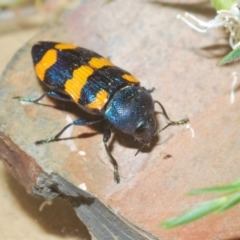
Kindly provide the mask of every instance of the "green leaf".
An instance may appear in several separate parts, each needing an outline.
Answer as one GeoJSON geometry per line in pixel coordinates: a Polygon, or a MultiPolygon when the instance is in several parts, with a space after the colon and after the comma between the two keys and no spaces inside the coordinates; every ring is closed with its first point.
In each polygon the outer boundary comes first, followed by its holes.
{"type": "Polygon", "coordinates": [[[0,7],[9,7],[20,4],[26,2],[26,0],[0,0],[0,7]]]}
{"type": "Polygon", "coordinates": [[[229,10],[231,9],[233,4],[236,3],[236,0],[211,0],[212,3],[214,7],[217,11],[222,10],[229,10]]]}
{"type": "Polygon", "coordinates": [[[236,48],[221,59],[218,64],[221,65],[222,65],[233,62],[234,61],[236,61],[240,59],[240,48],[236,48]]]}
{"type": "Polygon", "coordinates": [[[240,181],[238,180],[228,185],[220,186],[218,187],[206,188],[200,189],[192,190],[187,194],[194,195],[201,194],[212,193],[229,192],[231,192],[240,191],[240,181]]]}
{"type": "Polygon", "coordinates": [[[225,197],[221,197],[219,198],[203,202],[194,208],[182,214],[178,217],[171,219],[165,221],[161,223],[162,226],[167,229],[182,225],[193,221],[198,219],[220,208],[227,200],[227,198],[225,197]]]}
{"type": "Polygon", "coordinates": [[[240,202],[240,192],[233,194],[229,196],[228,195],[228,199],[225,204],[222,205],[222,206],[216,211],[221,212],[228,209],[232,207],[240,202]]]}
{"type": "Polygon", "coordinates": [[[238,179],[238,180],[228,185],[201,189],[193,190],[189,193],[191,194],[214,193],[221,193],[221,191],[224,195],[219,197],[212,200],[209,200],[201,203],[192,209],[186,212],[175,218],[164,221],[161,225],[166,228],[171,228],[185,224],[191,222],[200,218],[215,211],[220,212],[221,212],[230,208],[234,206],[239,203],[240,203],[240,179],[238,179]]]}

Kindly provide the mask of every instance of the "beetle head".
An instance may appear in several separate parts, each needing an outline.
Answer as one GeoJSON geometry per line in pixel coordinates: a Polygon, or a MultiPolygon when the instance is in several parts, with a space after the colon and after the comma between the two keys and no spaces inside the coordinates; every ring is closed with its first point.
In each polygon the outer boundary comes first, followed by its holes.
{"type": "Polygon", "coordinates": [[[137,126],[134,132],[133,131],[133,135],[138,141],[144,145],[145,145],[149,144],[152,138],[155,133],[156,127],[156,121],[154,117],[154,115],[150,114],[152,115],[147,115],[137,126]]]}

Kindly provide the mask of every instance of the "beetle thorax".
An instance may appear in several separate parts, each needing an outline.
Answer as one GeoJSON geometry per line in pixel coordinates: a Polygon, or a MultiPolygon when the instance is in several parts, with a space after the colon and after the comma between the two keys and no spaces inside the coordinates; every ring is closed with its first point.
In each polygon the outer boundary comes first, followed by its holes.
{"type": "Polygon", "coordinates": [[[156,128],[156,122],[154,116],[154,103],[151,94],[145,88],[137,86],[127,86],[118,91],[109,102],[105,112],[105,116],[112,125],[122,131],[133,135],[136,139],[144,144],[146,144],[150,142],[156,128]]]}

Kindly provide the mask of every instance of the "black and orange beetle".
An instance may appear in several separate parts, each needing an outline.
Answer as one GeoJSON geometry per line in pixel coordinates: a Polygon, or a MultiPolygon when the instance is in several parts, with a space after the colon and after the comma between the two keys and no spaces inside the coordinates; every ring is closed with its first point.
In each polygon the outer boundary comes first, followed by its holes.
{"type": "Polygon", "coordinates": [[[45,93],[37,99],[32,99],[21,97],[14,98],[24,101],[36,103],[47,95],[60,100],[75,102],[81,108],[87,112],[97,116],[95,120],[78,119],[67,125],[55,136],[44,140],[36,141],[36,145],[55,141],[69,127],[73,125],[89,125],[97,123],[104,120],[108,123],[103,135],[103,141],[107,152],[114,167],[114,179],[118,184],[120,180],[117,162],[110,152],[107,143],[111,136],[112,126],[126,133],[133,135],[135,139],[141,143],[140,151],[144,146],[149,144],[154,135],[171,125],[178,125],[187,123],[189,119],[185,119],[178,121],[171,121],[161,103],[153,100],[150,91],[141,86],[138,80],[128,72],[116,66],[109,60],[92,51],[69,44],[50,42],[39,42],[32,47],[32,56],[34,67],[37,77],[52,90],[45,93]],[[164,128],[159,131],[156,130],[156,122],[154,114],[154,103],[159,104],[162,109],[163,113],[169,122],[164,128]]]}

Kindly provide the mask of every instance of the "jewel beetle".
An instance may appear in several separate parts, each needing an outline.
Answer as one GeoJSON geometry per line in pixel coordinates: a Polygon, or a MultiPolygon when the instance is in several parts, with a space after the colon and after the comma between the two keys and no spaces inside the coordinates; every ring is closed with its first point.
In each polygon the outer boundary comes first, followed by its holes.
{"type": "Polygon", "coordinates": [[[140,82],[132,75],[128,72],[116,66],[109,60],[90,50],[69,44],[53,42],[47,42],[41,41],[34,45],[31,52],[35,72],[39,80],[48,86],[50,90],[46,92],[36,99],[21,97],[13,97],[16,99],[29,102],[37,103],[46,96],[50,96],[56,99],[66,101],[73,101],[82,109],[87,112],[96,116],[95,120],[78,119],[67,125],[56,135],[47,139],[34,142],[38,145],[51,142],[57,140],[64,131],[69,127],[73,125],[91,125],[103,121],[107,122],[103,135],[103,140],[106,151],[114,167],[114,179],[118,184],[120,181],[117,162],[110,152],[107,144],[111,136],[111,132],[113,127],[133,136],[141,145],[137,153],[146,145],[150,144],[152,138],[164,129],[171,125],[178,125],[187,123],[189,119],[185,119],[178,121],[171,121],[161,103],[152,99],[151,91],[140,86],[140,82]],[[157,126],[155,116],[154,104],[156,103],[161,107],[163,114],[169,122],[162,130],[156,130],[157,126]]]}

